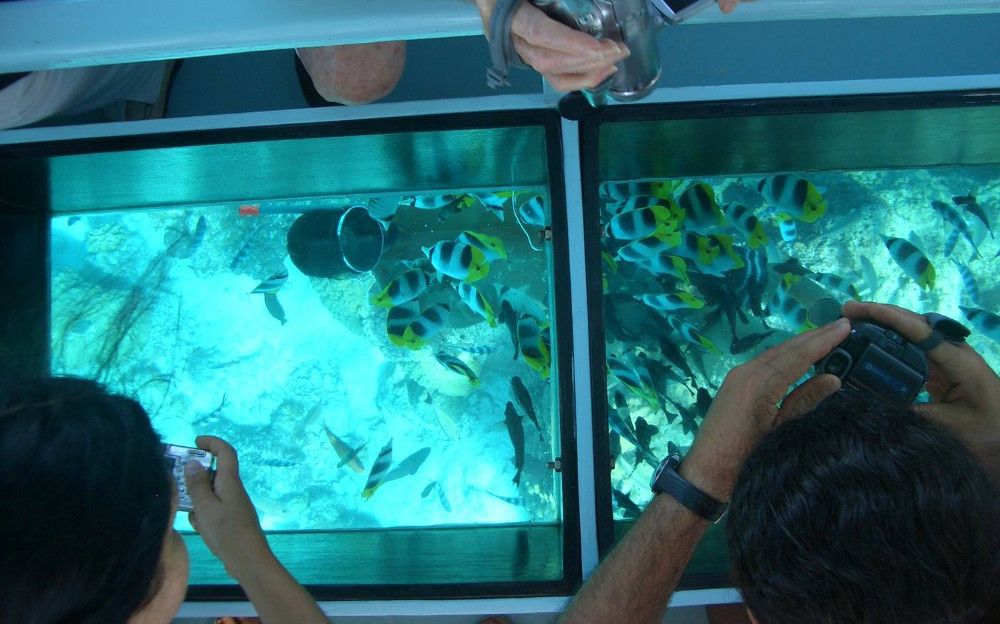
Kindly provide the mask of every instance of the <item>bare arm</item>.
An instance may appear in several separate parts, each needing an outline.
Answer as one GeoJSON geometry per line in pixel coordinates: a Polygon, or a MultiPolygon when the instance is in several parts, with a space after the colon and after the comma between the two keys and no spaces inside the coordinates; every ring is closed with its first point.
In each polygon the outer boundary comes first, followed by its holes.
{"type": "Polygon", "coordinates": [[[185,467],[188,488],[195,510],[189,517],[192,525],[199,533],[210,549],[224,564],[228,573],[241,585],[257,612],[263,624],[330,624],[328,620],[308,593],[287,571],[273,554],[261,529],[257,515],[239,477],[236,451],[219,437],[201,436],[196,439],[197,446],[213,453],[217,458],[217,471],[214,484],[209,481],[207,475],[197,462],[189,462],[185,467]]]}
{"type": "Polygon", "coordinates": [[[692,513],[668,496],[661,494],[654,498],[626,536],[593,573],[559,621],[560,624],[602,623],[607,624],[651,624],[660,622],[671,594],[709,523],[692,513]]]}
{"type": "MultiPolygon", "coordinates": [[[[845,320],[800,335],[772,349],[730,372],[717,395],[694,444],[678,470],[682,477],[719,500],[729,500],[738,473],[746,457],[763,435],[785,420],[806,413],[818,402],[839,388],[839,379],[830,375],[816,376],[800,386],[785,399],[787,388],[804,375],[812,364],[826,354],[847,335],[850,327],[845,320]]],[[[654,624],[661,620],[677,583],[708,523],[665,494],[658,494],[624,538],[587,581],[560,620],[560,624],[654,624]]]]}

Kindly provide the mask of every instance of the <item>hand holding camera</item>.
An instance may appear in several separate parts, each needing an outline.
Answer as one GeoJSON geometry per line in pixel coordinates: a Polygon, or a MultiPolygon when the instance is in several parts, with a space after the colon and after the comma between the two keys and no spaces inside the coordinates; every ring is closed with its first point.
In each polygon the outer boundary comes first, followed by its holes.
{"type": "MultiPolygon", "coordinates": [[[[969,440],[1000,438],[1000,379],[979,354],[968,345],[945,341],[926,353],[928,369],[927,391],[932,402],[913,405],[913,409],[969,440]]],[[[893,331],[909,342],[919,344],[931,336],[932,330],[925,317],[899,307],[890,305],[849,301],[843,308],[844,315],[852,320],[869,320],[893,331]]]]}
{"type": "Polygon", "coordinates": [[[275,561],[260,525],[256,511],[239,477],[238,460],[235,449],[222,439],[212,436],[200,436],[195,439],[198,447],[216,457],[217,467],[213,478],[202,468],[203,464],[196,462],[185,463],[184,479],[194,510],[189,516],[189,520],[214,555],[224,563],[228,573],[241,583],[260,568],[275,561]]]}

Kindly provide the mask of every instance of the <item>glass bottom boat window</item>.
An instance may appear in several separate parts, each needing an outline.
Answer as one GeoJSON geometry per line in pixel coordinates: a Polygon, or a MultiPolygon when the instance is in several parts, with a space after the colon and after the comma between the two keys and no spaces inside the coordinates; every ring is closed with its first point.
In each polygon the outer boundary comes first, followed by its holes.
{"type": "MultiPolygon", "coordinates": [[[[559,454],[549,274],[552,261],[542,234],[550,219],[545,189],[517,187],[281,201],[248,201],[243,204],[62,215],[51,222],[52,317],[52,372],[92,377],[141,401],[166,442],[191,446],[196,435],[218,435],[239,451],[242,476],[265,529],[272,533],[414,527],[555,526],[561,518],[559,478],[547,464],[559,454]]],[[[484,569],[463,577],[424,570],[417,582],[561,577],[558,529],[553,540],[520,530],[486,538],[508,547],[520,569],[484,569]]],[[[312,557],[304,582],[330,582],[329,561],[316,561],[315,551],[326,537],[314,536],[291,547],[303,561],[312,557]]],[[[404,542],[358,535],[347,540],[369,550],[367,557],[396,557],[404,542]]],[[[230,583],[213,562],[192,581],[230,583]]],[[[469,538],[438,530],[430,542],[454,547],[469,538]]],[[[353,582],[386,580],[370,569],[346,576],[353,582]]],[[[177,529],[190,530],[185,514],[178,514],[177,529]]]]}
{"type": "Polygon", "coordinates": [[[609,180],[600,185],[604,237],[602,254],[611,453],[609,464],[616,520],[633,519],[651,498],[648,481],[663,456],[688,449],[726,372],[796,333],[838,318],[839,308],[848,298],[891,303],[920,312],[939,312],[961,321],[974,332],[968,341],[996,370],[1000,367],[1000,241],[993,234],[1000,221],[1000,167],[987,165],[950,168],[797,173],[689,179],[609,180]]]}

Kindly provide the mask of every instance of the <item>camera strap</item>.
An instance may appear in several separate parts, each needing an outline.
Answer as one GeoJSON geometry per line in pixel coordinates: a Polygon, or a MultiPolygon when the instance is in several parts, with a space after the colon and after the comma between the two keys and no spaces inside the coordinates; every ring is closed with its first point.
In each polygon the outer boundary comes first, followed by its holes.
{"type": "Polygon", "coordinates": [[[957,346],[963,344],[965,340],[971,333],[969,329],[959,322],[939,313],[925,313],[923,316],[931,326],[932,332],[926,339],[916,345],[927,352],[935,348],[943,342],[947,341],[957,346]]]}
{"type": "Polygon", "coordinates": [[[520,0],[497,0],[493,8],[488,26],[489,32],[488,41],[492,65],[487,72],[487,83],[490,88],[497,88],[501,86],[510,84],[507,79],[507,75],[511,66],[525,68],[514,48],[511,32],[511,28],[515,12],[520,6],[520,0]]]}

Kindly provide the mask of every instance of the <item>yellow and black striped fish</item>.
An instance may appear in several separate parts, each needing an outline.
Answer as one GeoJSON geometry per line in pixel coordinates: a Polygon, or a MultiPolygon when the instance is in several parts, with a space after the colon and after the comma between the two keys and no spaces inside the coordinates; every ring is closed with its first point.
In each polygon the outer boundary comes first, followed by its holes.
{"type": "Polygon", "coordinates": [[[765,199],[781,213],[807,223],[812,223],[824,215],[827,209],[827,203],[818,190],[811,182],[802,178],[787,174],[783,174],[763,178],[758,185],[757,190],[765,199]]]}
{"type": "Polygon", "coordinates": [[[922,289],[933,290],[936,275],[934,267],[924,254],[915,246],[906,240],[899,238],[883,237],[884,242],[892,258],[908,277],[912,278],[922,289]]]}
{"type": "Polygon", "coordinates": [[[721,354],[721,352],[709,339],[699,332],[695,326],[688,322],[674,315],[669,314],[665,314],[668,324],[686,340],[693,344],[716,354],[721,354]]]}
{"type": "Polygon", "coordinates": [[[507,254],[502,241],[500,238],[476,232],[469,230],[465,230],[456,239],[457,243],[467,244],[477,248],[482,251],[487,263],[497,259],[507,260],[507,254]]]}
{"type": "Polygon", "coordinates": [[[602,201],[609,202],[620,202],[625,201],[631,197],[641,195],[665,198],[671,197],[673,192],[682,181],[678,180],[652,180],[646,181],[606,182],[601,184],[599,190],[602,201]]]}
{"type": "Polygon", "coordinates": [[[444,352],[439,352],[435,354],[435,359],[446,368],[454,372],[464,376],[468,379],[473,387],[477,387],[481,385],[479,378],[471,368],[464,362],[456,357],[444,352]]]}
{"type": "Polygon", "coordinates": [[[361,495],[363,499],[367,500],[371,498],[385,479],[392,462],[392,440],[391,437],[387,444],[383,447],[374,463],[370,472],[364,489],[361,495]]]}
{"type": "Polygon", "coordinates": [[[684,292],[679,292],[675,293],[647,294],[638,295],[634,295],[634,298],[658,311],[666,312],[678,310],[685,310],[700,309],[705,306],[705,301],[692,294],[684,292]]]}
{"type": "Polygon", "coordinates": [[[424,292],[428,286],[428,279],[426,273],[420,269],[413,269],[404,273],[399,277],[389,282],[377,297],[372,298],[371,302],[375,305],[382,307],[389,308],[405,303],[414,299],[424,292]]]}
{"type": "Polygon", "coordinates": [[[401,339],[401,345],[414,350],[420,349],[442,330],[449,316],[450,308],[447,304],[438,303],[420,312],[407,326],[404,330],[401,339]]]}
{"type": "Polygon", "coordinates": [[[431,247],[424,247],[423,252],[430,260],[440,279],[441,275],[468,282],[473,282],[483,278],[488,274],[490,266],[481,250],[471,245],[449,241],[440,241],[431,247]]]}
{"type": "Polygon", "coordinates": [[[809,318],[807,308],[791,294],[791,289],[803,278],[791,273],[785,273],[782,278],[768,305],[768,312],[779,316],[792,326],[800,333],[816,327],[809,318]]]}
{"type": "Polygon", "coordinates": [[[473,311],[484,318],[491,327],[496,327],[497,323],[493,309],[489,302],[482,293],[476,287],[464,282],[457,282],[452,284],[463,302],[473,311]]]}
{"type": "Polygon", "coordinates": [[[628,262],[642,263],[665,251],[672,249],[682,243],[683,238],[681,232],[669,228],[661,227],[648,236],[633,241],[618,250],[616,259],[628,262]]]}
{"type": "Polygon", "coordinates": [[[763,222],[758,219],[749,208],[739,203],[731,202],[721,206],[721,211],[729,221],[746,239],[749,247],[754,248],[765,246],[770,242],[764,230],[763,222]]]}
{"type": "Polygon", "coordinates": [[[678,204],[684,213],[684,228],[704,234],[710,233],[716,228],[725,225],[726,219],[717,203],[714,190],[707,184],[702,182],[694,184],[687,188],[678,199],[678,204]]]}
{"type": "Polygon", "coordinates": [[[649,197],[631,198],[625,205],[630,206],[634,200],[650,200],[620,212],[609,220],[607,229],[611,237],[620,240],[636,240],[650,235],[659,230],[676,230],[684,215],[672,199],[662,199],[649,197]]]}

